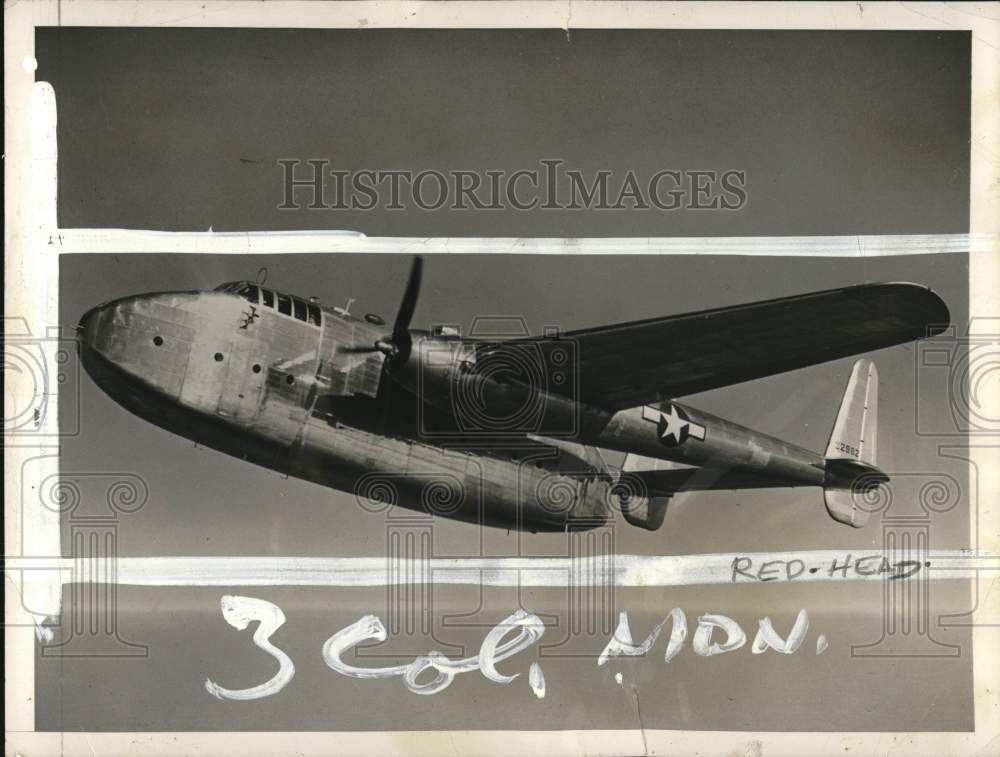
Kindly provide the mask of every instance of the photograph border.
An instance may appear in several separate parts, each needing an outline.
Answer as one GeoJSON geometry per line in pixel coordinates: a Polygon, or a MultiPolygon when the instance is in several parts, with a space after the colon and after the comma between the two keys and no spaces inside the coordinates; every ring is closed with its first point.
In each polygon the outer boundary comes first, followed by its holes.
{"type": "MultiPolygon", "coordinates": [[[[31,338],[46,339],[58,323],[58,254],[74,251],[158,252],[191,250],[222,251],[205,247],[204,233],[68,231],[62,241],[55,217],[55,175],[38,166],[38,158],[55,149],[55,130],[38,131],[38,108],[49,107],[34,87],[34,29],[39,26],[362,28],[559,28],[567,30],[591,28],[668,29],[885,29],[971,31],[972,90],[969,236],[949,235],[957,248],[965,241],[969,250],[970,317],[985,325],[1000,320],[1000,164],[996,152],[1000,136],[1000,12],[995,5],[970,3],[911,5],[900,3],[447,2],[267,2],[99,0],[30,0],[5,6],[5,329],[23,328],[31,338]]],[[[799,755],[805,743],[813,754],[880,753],[902,748],[909,754],[985,754],[997,749],[1000,730],[1000,593],[989,590],[1000,578],[992,561],[975,583],[974,659],[975,731],[968,733],[779,733],[642,730],[598,731],[497,731],[58,733],[34,731],[35,628],[19,594],[26,568],[12,569],[6,560],[6,735],[8,754],[118,754],[133,753],[229,755],[326,754],[335,743],[338,752],[432,754],[450,751],[479,754],[680,753],[799,755]]],[[[5,444],[5,556],[54,554],[44,543],[26,544],[45,535],[21,520],[21,475],[25,462],[47,452],[58,470],[58,415],[50,409],[45,422],[51,427],[33,443],[5,444]]],[[[990,506],[1000,495],[1000,435],[982,435],[968,439],[971,467],[978,471],[978,514],[970,519],[970,544],[991,557],[1000,553],[1000,512],[990,506]]],[[[574,253],[623,251],[620,240],[481,240],[434,240],[428,248],[468,253],[474,245],[487,252],[558,252],[571,241],[574,253]]],[[[359,239],[320,232],[293,237],[310,251],[411,252],[414,239],[359,239]]],[[[218,247],[231,249],[237,236],[252,253],[288,250],[288,233],[214,234],[218,247]]],[[[711,254],[711,246],[688,240],[630,240],[654,254],[685,246],[693,254],[711,254]]],[[[8,393],[32,392],[30,377],[6,376],[8,393]]],[[[740,254],[763,254],[762,238],[746,241],[740,254]]],[[[999,418],[1000,393],[992,388],[984,403],[999,418]]],[[[830,238],[829,247],[809,254],[830,254],[845,238],[830,238]]],[[[896,249],[908,249],[900,237],[896,249]]]]}

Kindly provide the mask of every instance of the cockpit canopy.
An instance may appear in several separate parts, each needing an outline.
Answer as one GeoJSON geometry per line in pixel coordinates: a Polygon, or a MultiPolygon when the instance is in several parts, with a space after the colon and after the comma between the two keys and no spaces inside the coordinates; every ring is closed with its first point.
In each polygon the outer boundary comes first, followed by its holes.
{"type": "Polygon", "coordinates": [[[234,294],[245,299],[251,303],[276,310],[280,314],[291,317],[318,327],[321,325],[321,309],[317,303],[297,297],[261,287],[252,282],[242,281],[223,283],[216,287],[214,291],[234,294]]]}

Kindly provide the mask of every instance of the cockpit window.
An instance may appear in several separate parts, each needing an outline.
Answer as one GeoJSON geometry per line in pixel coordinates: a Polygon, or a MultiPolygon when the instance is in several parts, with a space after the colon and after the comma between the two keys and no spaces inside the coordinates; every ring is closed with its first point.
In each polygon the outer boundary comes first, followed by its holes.
{"type": "Polygon", "coordinates": [[[291,297],[287,295],[278,294],[278,312],[287,315],[292,315],[291,304],[291,297]]]}
{"type": "Polygon", "coordinates": [[[253,304],[259,304],[259,288],[255,285],[248,284],[237,290],[237,295],[238,295],[246,299],[253,304]]]}
{"type": "Polygon", "coordinates": [[[314,326],[320,327],[322,322],[322,310],[316,302],[304,300],[261,287],[248,281],[238,281],[220,284],[212,291],[233,294],[245,299],[254,304],[260,304],[269,308],[276,308],[279,313],[288,316],[293,317],[314,326]]]}

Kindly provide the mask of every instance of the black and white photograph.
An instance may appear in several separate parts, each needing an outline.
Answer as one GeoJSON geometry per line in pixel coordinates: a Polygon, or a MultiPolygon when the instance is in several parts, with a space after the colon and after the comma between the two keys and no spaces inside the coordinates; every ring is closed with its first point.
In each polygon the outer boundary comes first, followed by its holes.
{"type": "Polygon", "coordinates": [[[671,754],[996,754],[998,749],[997,444],[1000,439],[997,146],[1000,17],[992,4],[793,4],[799,24],[756,2],[757,21],[714,3],[573,3],[493,3],[276,3],[27,3],[6,8],[7,147],[4,334],[6,739],[9,754],[671,754]]]}

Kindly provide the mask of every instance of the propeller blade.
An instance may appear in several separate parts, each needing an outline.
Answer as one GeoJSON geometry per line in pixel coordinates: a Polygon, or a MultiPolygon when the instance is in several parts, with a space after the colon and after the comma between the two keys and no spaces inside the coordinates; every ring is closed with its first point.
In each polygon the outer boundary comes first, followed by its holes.
{"type": "MultiPolygon", "coordinates": [[[[422,274],[422,258],[418,256],[414,258],[409,277],[390,338],[380,339],[371,345],[345,345],[338,347],[338,352],[352,354],[366,354],[380,352],[397,365],[404,364],[409,355],[412,347],[412,339],[409,332],[409,326],[417,304],[422,274]]],[[[390,368],[386,363],[385,368],[390,368]]]]}
{"type": "Polygon", "coordinates": [[[418,255],[413,261],[407,283],[397,316],[393,326],[392,340],[398,350],[398,359],[403,362],[409,355],[412,343],[409,331],[410,322],[414,314],[418,299],[422,275],[423,259],[418,255]]]}

